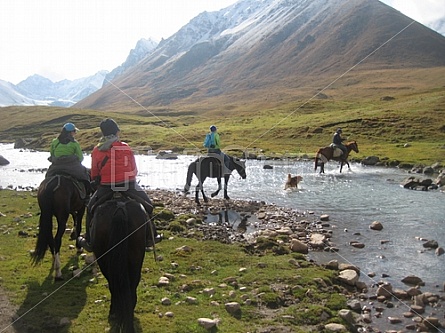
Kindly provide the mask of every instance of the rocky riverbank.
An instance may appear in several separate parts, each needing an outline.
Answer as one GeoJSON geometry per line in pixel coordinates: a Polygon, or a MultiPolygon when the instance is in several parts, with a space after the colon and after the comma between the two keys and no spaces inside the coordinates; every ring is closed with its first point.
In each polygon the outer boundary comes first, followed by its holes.
{"type": "MultiPolygon", "coordinates": [[[[162,207],[178,216],[184,216],[185,229],[184,236],[189,237],[201,233],[204,239],[217,240],[226,243],[243,243],[247,250],[257,253],[264,251],[271,251],[278,255],[293,252],[307,254],[313,251],[342,251],[331,242],[333,231],[329,216],[310,211],[298,211],[261,202],[235,200],[231,201],[212,199],[210,203],[201,207],[196,206],[192,196],[184,196],[180,191],[174,192],[159,190],[149,190],[148,193],[157,207],[157,212],[162,212],[162,207]]],[[[403,332],[407,331],[430,332],[445,332],[445,283],[439,280],[435,286],[426,286],[420,277],[414,274],[422,274],[413,267],[413,275],[406,276],[402,281],[407,287],[403,289],[395,288],[384,279],[390,275],[377,276],[372,272],[363,273],[358,266],[333,260],[325,263],[316,263],[326,268],[338,271],[338,281],[349,301],[348,308],[341,311],[340,315],[351,325],[348,329],[358,332],[403,332]]],[[[378,230],[384,226],[377,221],[370,225],[371,229],[378,230]]],[[[365,245],[351,240],[350,245],[359,248],[365,245]]],[[[437,255],[441,255],[440,247],[434,246],[437,255]]]]}

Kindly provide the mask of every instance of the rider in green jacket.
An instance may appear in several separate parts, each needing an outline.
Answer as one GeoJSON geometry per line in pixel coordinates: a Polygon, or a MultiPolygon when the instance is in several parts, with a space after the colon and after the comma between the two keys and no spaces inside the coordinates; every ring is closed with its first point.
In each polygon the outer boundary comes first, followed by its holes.
{"type": "Polygon", "coordinates": [[[74,136],[78,130],[73,123],[66,123],[62,128],[61,132],[57,138],[53,139],[50,148],[50,156],[48,160],[52,163],[48,169],[45,177],[48,178],[56,175],[63,174],[69,175],[83,183],[84,183],[87,193],[91,191],[90,186],[90,178],[88,169],[80,163],[83,161],[83,154],[79,143],[75,140],[74,136]]]}

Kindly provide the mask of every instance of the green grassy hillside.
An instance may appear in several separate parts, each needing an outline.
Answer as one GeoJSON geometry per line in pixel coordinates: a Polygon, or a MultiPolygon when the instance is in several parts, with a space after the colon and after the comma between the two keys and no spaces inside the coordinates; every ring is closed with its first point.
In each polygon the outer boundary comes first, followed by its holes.
{"type": "Polygon", "coordinates": [[[284,154],[292,156],[307,154],[312,157],[318,148],[329,144],[333,133],[337,127],[342,127],[344,135],[350,140],[357,140],[361,152],[350,157],[358,159],[375,155],[387,161],[396,161],[410,163],[431,164],[436,162],[445,163],[445,87],[439,87],[432,90],[390,95],[389,100],[373,97],[342,100],[333,95],[328,98],[316,98],[304,100],[284,101],[277,106],[242,104],[226,105],[218,109],[210,105],[180,105],[170,108],[133,109],[109,112],[93,110],[70,109],[49,107],[10,107],[0,108],[0,141],[11,142],[19,138],[36,138],[34,148],[47,150],[51,139],[57,135],[65,122],[73,122],[81,130],[76,137],[85,151],[90,151],[101,136],[98,125],[102,118],[111,117],[118,122],[122,130],[122,140],[128,142],[136,149],[172,149],[180,152],[186,149],[202,150],[202,142],[210,124],[218,125],[223,148],[236,146],[243,150],[256,148],[264,151],[266,155],[284,154]]]}

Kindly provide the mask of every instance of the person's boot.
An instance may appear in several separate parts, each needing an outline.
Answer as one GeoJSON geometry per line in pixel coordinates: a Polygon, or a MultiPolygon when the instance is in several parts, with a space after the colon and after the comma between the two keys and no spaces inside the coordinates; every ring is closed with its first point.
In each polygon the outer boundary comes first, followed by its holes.
{"type": "Polygon", "coordinates": [[[93,250],[91,242],[90,229],[91,217],[91,213],[87,212],[86,223],[86,227],[85,238],[81,236],[78,237],[78,244],[87,251],[89,252],[93,252],[93,250]]]}
{"type": "Polygon", "coordinates": [[[85,206],[87,206],[88,208],[89,202],[93,193],[92,187],[90,181],[84,181],[83,183],[85,187],[85,196],[84,200],[85,206]]]}
{"type": "Polygon", "coordinates": [[[152,219],[153,218],[148,217],[147,223],[146,226],[146,248],[150,248],[154,246],[154,244],[161,242],[163,238],[163,234],[158,234],[154,223],[152,219]]]}

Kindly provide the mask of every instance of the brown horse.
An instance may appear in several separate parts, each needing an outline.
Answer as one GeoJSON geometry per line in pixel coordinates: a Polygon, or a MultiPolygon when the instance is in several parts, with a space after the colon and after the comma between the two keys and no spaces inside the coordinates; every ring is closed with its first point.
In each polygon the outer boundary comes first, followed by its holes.
{"type": "MultiPolygon", "coordinates": [[[[71,239],[77,239],[81,232],[81,223],[85,210],[85,203],[80,194],[79,190],[76,186],[73,179],[68,176],[57,175],[46,179],[39,185],[37,196],[38,202],[41,212],[39,220],[39,231],[34,252],[31,255],[32,263],[36,264],[42,261],[47,250],[49,248],[53,257],[53,268],[55,271],[55,280],[62,280],[61,264],[60,259],[60,251],[62,239],[66,229],[67,221],[70,215],[73,217],[75,229],[71,235],[71,239]],[[53,216],[55,216],[57,221],[57,230],[55,236],[53,236],[53,216]]],[[[76,244],[79,250],[81,248],[76,244]]]]}
{"type": "Polygon", "coordinates": [[[330,160],[338,161],[341,163],[340,168],[340,174],[342,171],[343,165],[346,164],[350,170],[350,166],[347,160],[350,152],[353,151],[359,153],[358,145],[356,141],[352,141],[345,144],[346,150],[347,148],[346,154],[342,154],[337,157],[336,151],[338,150],[342,151],[338,148],[333,148],[332,145],[319,149],[316,154],[315,159],[315,170],[317,170],[317,167],[320,166],[320,173],[324,173],[324,164],[330,160]]]}
{"type": "Polygon", "coordinates": [[[146,212],[140,203],[116,192],[115,197],[111,200],[99,205],[95,210],[91,230],[93,242],[93,250],[101,271],[107,280],[111,298],[111,302],[108,319],[111,326],[111,332],[122,333],[134,333],[134,311],[137,301],[137,288],[140,281],[142,265],[144,260],[147,222],[146,212]]]}

